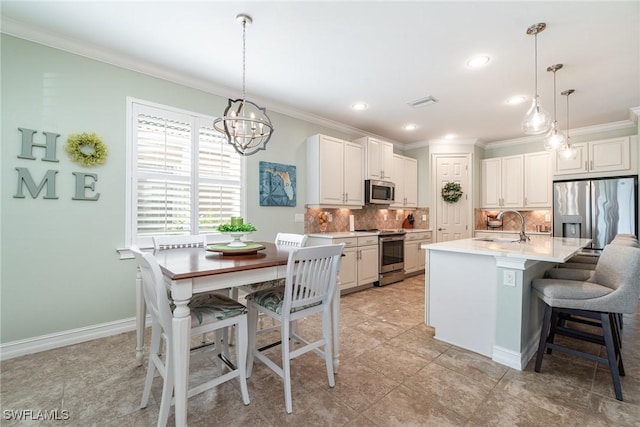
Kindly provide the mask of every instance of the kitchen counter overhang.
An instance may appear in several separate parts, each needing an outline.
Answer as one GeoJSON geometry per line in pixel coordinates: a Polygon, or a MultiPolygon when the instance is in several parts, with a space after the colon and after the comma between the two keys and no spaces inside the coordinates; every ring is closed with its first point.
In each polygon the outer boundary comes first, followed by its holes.
{"type": "Polygon", "coordinates": [[[426,250],[425,289],[425,323],[435,329],[435,338],[484,355],[500,363],[522,371],[535,352],[540,332],[543,309],[540,300],[531,293],[531,280],[543,276],[545,271],[566,260],[590,243],[590,239],[573,239],[544,236],[532,236],[529,242],[506,242],[469,239],[420,245],[426,250]]]}

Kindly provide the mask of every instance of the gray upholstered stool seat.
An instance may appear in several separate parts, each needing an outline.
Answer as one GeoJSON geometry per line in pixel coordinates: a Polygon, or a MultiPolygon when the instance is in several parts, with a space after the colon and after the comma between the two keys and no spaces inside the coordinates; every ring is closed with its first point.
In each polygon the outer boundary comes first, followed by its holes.
{"type": "Polygon", "coordinates": [[[620,343],[619,332],[616,326],[616,313],[634,313],[637,309],[640,292],[640,249],[621,245],[607,245],[594,271],[589,274],[568,270],[577,278],[579,274],[583,280],[568,280],[559,273],[555,273],[557,278],[535,279],[532,283],[533,292],[545,303],[545,311],[535,367],[536,372],[540,371],[545,349],[549,354],[552,349],[587,358],[608,365],[611,372],[616,398],[622,401],[622,391],[619,377],[625,375],[620,352],[620,343]],[[606,346],[606,357],[602,357],[553,343],[556,334],[597,343],[606,346]],[[600,320],[599,325],[602,329],[602,336],[569,327],[566,321],[570,316],[578,316],[600,320]]]}

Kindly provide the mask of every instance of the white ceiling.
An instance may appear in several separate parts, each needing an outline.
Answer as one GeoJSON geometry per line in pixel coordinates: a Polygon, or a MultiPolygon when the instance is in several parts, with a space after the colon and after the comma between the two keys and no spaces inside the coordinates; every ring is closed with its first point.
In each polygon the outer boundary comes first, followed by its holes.
{"type": "Polygon", "coordinates": [[[559,129],[566,129],[566,99],[558,93],[569,88],[577,90],[570,98],[570,123],[571,129],[629,120],[631,108],[640,107],[640,1],[574,2],[390,2],[370,1],[348,2],[261,2],[175,1],[104,2],[2,1],[2,31],[158,75],[186,81],[229,98],[241,95],[241,27],[234,19],[239,12],[251,15],[255,23],[247,27],[247,97],[277,112],[299,110],[399,142],[412,143],[439,139],[451,132],[463,139],[489,142],[523,138],[519,125],[534,91],[534,37],[525,34],[530,25],[544,21],[548,28],[538,36],[538,63],[539,91],[543,106],[553,113],[553,79],[546,67],[559,62],[565,65],[557,74],[559,129]],[[468,58],[481,53],[491,56],[490,64],[474,71],[465,65],[468,58]],[[440,102],[417,110],[409,107],[406,102],[432,94],[440,102]],[[520,94],[529,96],[527,102],[513,107],[504,103],[508,97],[520,94]],[[360,100],[370,105],[365,111],[351,111],[350,104],[360,100]],[[401,128],[407,123],[416,123],[419,128],[409,133],[401,128]]]}

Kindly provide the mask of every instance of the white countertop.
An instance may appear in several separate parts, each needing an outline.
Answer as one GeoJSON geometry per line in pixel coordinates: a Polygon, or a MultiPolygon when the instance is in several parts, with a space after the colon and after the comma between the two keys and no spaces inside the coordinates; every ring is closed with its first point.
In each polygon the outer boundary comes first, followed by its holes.
{"type": "Polygon", "coordinates": [[[530,241],[525,243],[515,242],[491,242],[474,239],[466,239],[421,245],[422,249],[438,251],[442,251],[466,253],[491,256],[504,257],[561,263],[564,262],[592,241],[589,239],[583,239],[565,238],[536,235],[532,235],[530,241]]]}
{"type": "MultiPolygon", "coordinates": [[[[342,232],[336,232],[314,233],[309,233],[308,235],[309,237],[324,238],[339,238],[360,237],[378,235],[379,233],[375,231],[357,231],[353,232],[346,231],[342,232]]],[[[408,233],[423,232],[432,231],[431,229],[403,229],[408,233]]]]}

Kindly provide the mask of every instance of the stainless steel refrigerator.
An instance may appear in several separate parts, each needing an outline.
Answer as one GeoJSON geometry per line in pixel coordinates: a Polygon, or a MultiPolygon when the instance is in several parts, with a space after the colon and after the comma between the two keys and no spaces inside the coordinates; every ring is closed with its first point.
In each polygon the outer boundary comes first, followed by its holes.
{"type": "Polygon", "coordinates": [[[554,237],[572,237],[593,239],[590,247],[584,249],[601,250],[619,233],[625,233],[636,234],[638,227],[637,205],[638,207],[637,193],[638,181],[637,177],[619,177],[587,180],[567,181],[560,181],[554,182],[554,202],[553,233],[554,237]]]}

